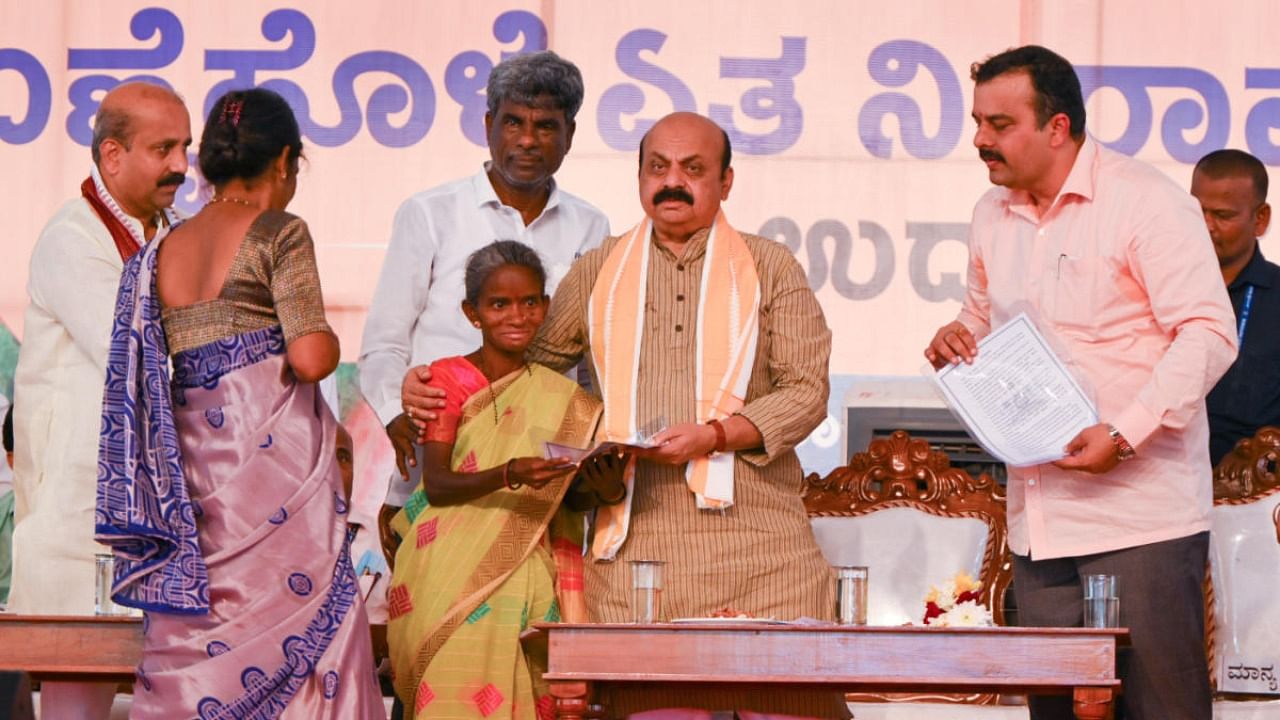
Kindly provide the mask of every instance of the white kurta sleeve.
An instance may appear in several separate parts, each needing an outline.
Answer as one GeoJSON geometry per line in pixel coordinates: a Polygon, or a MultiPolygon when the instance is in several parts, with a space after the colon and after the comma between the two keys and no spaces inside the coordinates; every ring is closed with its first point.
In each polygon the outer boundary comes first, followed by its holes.
{"type": "Polygon", "coordinates": [[[432,224],[423,209],[413,198],[403,204],[397,212],[379,280],[366,319],[359,362],[360,387],[364,396],[384,426],[401,413],[400,387],[412,357],[412,335],[422,313],[426,307],[437,240],[433,235],[432,224]]]}

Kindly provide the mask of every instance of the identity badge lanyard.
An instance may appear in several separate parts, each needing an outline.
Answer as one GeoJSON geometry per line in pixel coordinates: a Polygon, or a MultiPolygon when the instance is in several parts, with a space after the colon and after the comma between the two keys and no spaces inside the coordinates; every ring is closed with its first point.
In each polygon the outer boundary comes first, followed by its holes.
{"type": "Polygon", "coordinates": [[[1242,305],[1240,317],[1238,323],[1238,346],[1243,347],[1247,324],[1251,310],[1255,287],[1251,284],[1246,286],[1246,294],[1242,305]]]}

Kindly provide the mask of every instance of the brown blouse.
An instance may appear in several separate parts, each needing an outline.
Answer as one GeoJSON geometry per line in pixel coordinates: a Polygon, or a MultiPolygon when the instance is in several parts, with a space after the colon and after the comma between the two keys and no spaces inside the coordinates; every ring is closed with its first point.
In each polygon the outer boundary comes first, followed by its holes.
{"type": "Polygon", "coordinates": [[[300,336],[319,331],[332,332],[325,318],[320,284],[312,240],[305,220],[283,211],[267,210],[258,216],[250,226],[227,273],[218,297],[184,306],[162,308],[162,318],[171,354],[199,347],[220,339],[278,324],[282,326],[286,343],[300,336]]]}

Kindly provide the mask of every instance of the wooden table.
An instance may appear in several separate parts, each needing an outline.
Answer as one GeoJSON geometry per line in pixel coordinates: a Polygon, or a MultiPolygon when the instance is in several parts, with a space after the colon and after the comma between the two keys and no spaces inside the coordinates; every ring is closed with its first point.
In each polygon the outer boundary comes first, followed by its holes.
{"type": "MultiPolygon", "coordinates": [[[[140,662],[142,643],[142,619],[137,617],[69,616],[37,616],[0,613],[0,670],[24,670],[35,679],[70,679],[133,682],[135,668],[140,662]]],[[[376,659],[387,656],[386,624],[369,626],[376,659]]]]}
{"type": "Polygon", "coordinates": [[[749,685],[753,690],[768,686],[800,686],[823,690],[902,692],[998,692],[1040,694],[1073,693],[1076,718],[1095,720],[1110,717],[1112,702],[1121,684],[1115,674],[1117,645],[1128,640],[1126,629],[864,627],[743,624],[539,624],[529,642],[547,641],[549,661],[546,677],[556,700],[557,718],[582,719],[593,684],[606,683],[698,685],[749,685]]]}
{"type": "Polygon", "coordinates": [[[142,618],[120,617],[37,616],[0,613],[0,670],[25,670],[33,679],[91,681],[132,682],[135,668],[140,661],[142,644],[142,618]]]}

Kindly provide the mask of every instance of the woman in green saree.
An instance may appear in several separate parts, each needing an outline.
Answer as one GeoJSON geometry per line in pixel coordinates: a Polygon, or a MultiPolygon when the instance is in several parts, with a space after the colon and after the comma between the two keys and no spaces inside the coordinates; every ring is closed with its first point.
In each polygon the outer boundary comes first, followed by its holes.
{"type": "MultiPolygon", "coordinates": [[[[544,441],[583,449],[591,443],[601,404],[564,375],[524,362],[524,352],[546,316],[545,274],[535,252],[520,243],[502,240],[476,252],[468,260],[463,310],[482,335],[484,344],[473,353],[432,362],[430,384],[445,391],[445,406],[424,432],[423,484],[391,523],[400,538],[388,597],[389,617],[388,637],[397,694],[413,718],[543,718],[552,716],[553,702],[541,677],[545,658],[524,652],[517,636],[531,623],[542,621],[586,621],[581,565],[582,517],[562,505],[621,501],[621,497],[604,497],[626,492],[615,476],[610,483],[596,467],[571,491],[575,467],[566,457],[544,459],[544,441]]],[[[615,458],[604,468],[621,468],[615,458]]]]}

